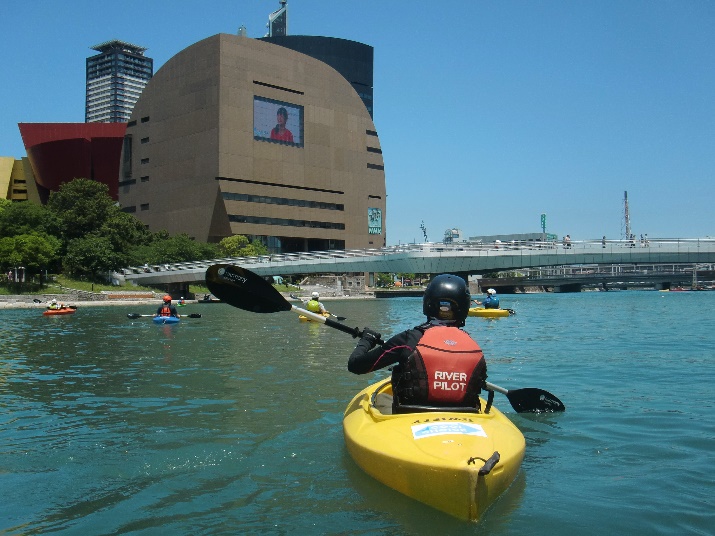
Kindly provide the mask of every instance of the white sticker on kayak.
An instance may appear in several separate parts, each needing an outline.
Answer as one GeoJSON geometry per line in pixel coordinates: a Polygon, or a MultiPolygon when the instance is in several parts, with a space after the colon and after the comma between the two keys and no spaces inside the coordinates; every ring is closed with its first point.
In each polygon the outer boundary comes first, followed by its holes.
{"type": "Polygon", "coordinates": [[[445,422],[440,422],[436,423],[428,423],[413,425],[412,430],[414,440],[429,437],[443,435],[472,435],[486,437],[488,436],[481,425],[477,424],[458,422],[447,423],[445,422]]]}

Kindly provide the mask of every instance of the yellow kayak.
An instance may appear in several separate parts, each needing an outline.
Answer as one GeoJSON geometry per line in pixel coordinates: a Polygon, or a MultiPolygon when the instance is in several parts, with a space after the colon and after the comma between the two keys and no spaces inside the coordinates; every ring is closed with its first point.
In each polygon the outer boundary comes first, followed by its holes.
{"type": "MultiPolygon", "coordinates": [[[[316,322],[316,320],[311,319],[304,315],[299,315],[299,320],[305,322],[316,322]]],[[[321,315],[322,316],[326,318],[330,317],[330,314],[326,312],[321,315]]],[[[321,313],[317,313],[315,314],[319,314],[321,313]]]]}
{"type": "Polygon", "coordinates": [[[468,310],[468,316],[481,317],[491,318],[502,317],[508,317],[510,313],[508,309],[488,309],[480,307],[473,307],[468,310]]]}
{"type": "MultiPolygon", "coordinates": [[[[418,501],[458,518],[476,522],[493,502],[511,485],[519,470],[525,452],[525,440],[523,435],[504,414],[492,407],[489,414],[458,412],[430,412],[403,414],[391,414],[392,390],[390,380],[384,380],[366,388],[355,396],[344,413],[343,426],[346,445],[351,457],[365,472],[384,484],[418,501]]],[[[487,404],[482,399],[481,408],[487,404]]]]}

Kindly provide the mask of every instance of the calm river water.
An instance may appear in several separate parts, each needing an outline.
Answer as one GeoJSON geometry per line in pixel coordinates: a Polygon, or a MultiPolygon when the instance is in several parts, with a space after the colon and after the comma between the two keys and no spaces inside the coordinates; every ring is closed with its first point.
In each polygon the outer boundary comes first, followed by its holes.
{"type": "MultiPolygon", "coordinates": [[[[389,373],[354,376],[345,367],[355,340],[326,326],[300,323],[294,313],[252,314],[222,304],[190,305],[181,312],[200,312],[204,317],[168,327],[126,318],[128,312],[151,313],[155,307],[85,307],[69,317],[43,317],[38,310],[1,310],[0,324],[0,534],[165,534],[178,535],[289,534],[492,535],[713,534],[715,527],[715,292],[614,291],[585,293],[502,296],[502,305],[517,310],[516,316],[492,320],[469,318],[467,328],[486,352],[490,381],[507,388],[539,387],[555,393],[567,405],[566,413],[549,415],[515,414],[504,396],[496,394],[495,402],[526,435],[527,453],[517,480],[477,525],[464,523],[414,502],[374,481],[354,465],[343,446],[341,413],[356,391],[389,373]]],[[[386,335],[421,322],[421,299],[328,301],[331,312],[347,317],[350,326],[369,326],[386,335]]]]}

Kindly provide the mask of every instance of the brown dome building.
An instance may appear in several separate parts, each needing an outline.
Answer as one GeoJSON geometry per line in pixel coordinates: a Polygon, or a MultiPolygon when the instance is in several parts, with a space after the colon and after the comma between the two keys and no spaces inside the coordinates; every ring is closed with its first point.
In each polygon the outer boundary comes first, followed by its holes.
{"type": "MultiPolygon", "coordinates": [[[[336,249],[373,248],[385,246],[385,173],[379,139],[364,98],[345,77],[327,63],[287,47],[237,35],[219,34],[198,42],[177,54],[155,73],[133,109],[124,140],[119,181],[119,200],[123,209],[144,221],[152,231],[166,229],[170,234],[186,233],[198,240],[214,242],[237,233],[265,243],[273,253],[336,249]]],[[[369,54],[371,76],[372,48],[362,44],[333,38],[311,37],[314,45],[335,46],[348,61],[353,53],[355,66],[369,54]]]]}

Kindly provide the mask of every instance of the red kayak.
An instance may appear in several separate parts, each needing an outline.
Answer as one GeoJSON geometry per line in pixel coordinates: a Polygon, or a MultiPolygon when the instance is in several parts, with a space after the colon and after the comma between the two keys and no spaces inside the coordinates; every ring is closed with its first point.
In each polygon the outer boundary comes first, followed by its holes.
{"type": "Polygon", "coordinates": [[[62,315],[74,314],[77,310],[74,308],[66,307],[59,309],[48,309],[43,312],[43,315],[47,316],[62,315]]]}

